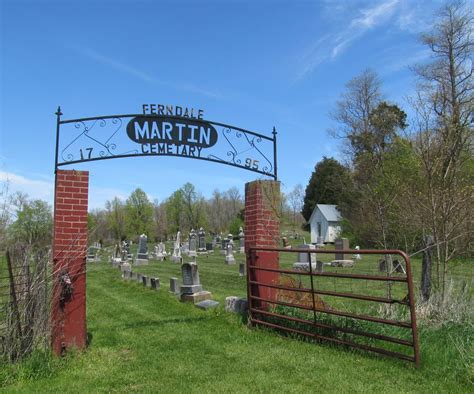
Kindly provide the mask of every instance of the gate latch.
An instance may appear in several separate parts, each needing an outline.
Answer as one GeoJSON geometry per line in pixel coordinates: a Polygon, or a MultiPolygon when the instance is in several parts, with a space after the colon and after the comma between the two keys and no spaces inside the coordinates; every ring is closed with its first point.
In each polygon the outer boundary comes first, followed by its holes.
{"type": "Polygon", "coordinates": [[[71,300],[73,293],[74,289],[71,278],[67,272],[64,272],[60,277],[60,284],[61,288],[60,299],[60,305],[63,310],[65,305],[65,304],[71,300]]]}

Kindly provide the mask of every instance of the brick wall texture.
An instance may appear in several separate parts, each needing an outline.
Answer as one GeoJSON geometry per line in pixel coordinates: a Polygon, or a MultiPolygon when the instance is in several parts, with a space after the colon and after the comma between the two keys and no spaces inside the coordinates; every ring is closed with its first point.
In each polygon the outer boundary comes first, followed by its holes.
{"type": "Polygon", "coordinates": [[[55,353],[60,354],[65,350],[72,347],[80,349],[85,347],[87,339],[86,324],[86,261],[88,238],[87,218],[88,208],[88,195],[89,173],[85,171],[65,170],[57,170],[56,177],[54,212],[53,258],[53,290],[51,320],[52,326],[52,346],[55,353]],[[66,273],[71,280],[73,289],[71,297],[64,302],[60,301],[65,296],[61,279],[66,273]]]}
{"type": "MultiPolygon", "coordinates": [[[[261,180],[246,183],[245,190],[245,248],[248,253],[250,247],[279,248],[280,232],[280,185],[279,181],[261,180]]],[[[271,252],[257,251],[255,255],[254,265],[258,267],[273,268],[279,268],[279,257],[277,252],[271,252]]],[[[278,284],[278,273],[255,270],[249,270],[249,255],[247,252],[247,268],[250,280],[268,284],[278,284]]],[[[275,300],[277,295],[276,290],[260,285],[252,285],[251,290],[252,294],[270,300],[275,300]]],[[[264,306],[265,303],[250,300],[254,306],[264,306]]]]}

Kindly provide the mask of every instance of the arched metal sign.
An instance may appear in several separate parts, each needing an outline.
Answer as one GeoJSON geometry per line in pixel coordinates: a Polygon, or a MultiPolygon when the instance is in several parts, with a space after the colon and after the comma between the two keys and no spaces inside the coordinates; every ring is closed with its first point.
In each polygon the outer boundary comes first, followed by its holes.
{"type": "Polygon", "coordinates": [[[272,137],[236,127],[202,119],[203,114],[200,109],[197,116],[186,108],[185,112],[178,106],[175,111],[152,113],[146,113],[144,104],[144,113],[104,116],[63,120],[60,106],[56,112],[57,118],[55,169],[62,166],[84,162],[136,156],[167,156],[184,157],[215,162],[245,169],[277,179],[276,131],[273,127],[272,137]]]}

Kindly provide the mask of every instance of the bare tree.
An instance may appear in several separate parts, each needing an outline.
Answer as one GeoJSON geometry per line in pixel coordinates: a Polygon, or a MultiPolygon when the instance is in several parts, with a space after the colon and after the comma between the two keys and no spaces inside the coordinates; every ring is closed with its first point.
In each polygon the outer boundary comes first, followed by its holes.
{"type": "Polygon", "coordinates": [[[302,217],[300,213],[302,209],[304,200],[304,190],[302,184],[297,184],[291,192],[287,194],[287,200],[290,206],[292,211],[293,223],[293,228],[295,231],[297,219],[297,213],[298,217],[302,217]]]}
{"type": "Polygon", "coordinates": [[[336,137],[344,140],[346,147],[346,153],[351,157],[355,156],[360,150],[364,148],[363,142],[368,134],[370,134],[370,115],[382,99],[381,88],[381,83],[377,74],[373,70],[367,69],[359,75],[350,80],[346,85],[346,89],[336,104],[336,109],[330,113],[331,118],[339,124],[336,128],[329,130],[330,134],[336,137]]]}
{"type": "Polygon", "coordinates": [[[420,211],[427,231],[433,235],[436,248],[436,283],[444,293],[448,270],[448,262],[462,251],[461,241],[466,247],[472,239],[472,224],[471,219],[473,204],[473,183],[474,183],[472,146],[472,116],[474,112],[473,56],[474,44],[472,35],[473,21],[473,13],[462,1],[454,1],[441,8],[436,22],[429,33],[422,35],[421,39],[431,50],[431,62],[414,68],[420,80],[417,95],[412,102],[417,115],[416,124],[415,148],[421,164],[423,193],[420,198],[420,211]]]}

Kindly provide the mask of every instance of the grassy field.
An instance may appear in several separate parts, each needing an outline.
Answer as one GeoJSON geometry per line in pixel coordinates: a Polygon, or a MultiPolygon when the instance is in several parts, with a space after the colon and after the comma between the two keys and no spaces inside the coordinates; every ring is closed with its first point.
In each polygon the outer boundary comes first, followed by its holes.
{"type": "MultiPolygon", "coordinates": [[[[216,310],[202,311],[189,304],[184,304],[168,291],[170,276],[181,279],[180,266],[172,263],[151,261],[150,265],[138,267],[134,271],[161,278],[161,290],[154,291],[134,281],[126,282],[121,279],[119,271],[106,262],[88,264],[88,331],[91,343],[86,351],[69,355],[61,359],[39,352],[20,364],[0,366],[0,382],[5,392],[217,392],[415,392],[472,392],[472,352],[474,337],[471,325],[446,324],[441,326],[420,328],[422,366],[418,371],[411,363],[333,346],[305,342],[283,337],[263,329],[249,328],[240,316],[223,312],[224,298],[231,295],[246,296],[246,279],[238,276],[238,262],[243,260],[243,256],[236,253],[237,265],[224,265],[224,256],[217,254],[198,257],[200,278],[205,290],[211,291],[215,300],[222,303],[216,310]]],[[[472,276],[467,265],[460,264],[456,271],[460,277],[472,276]]],[[[290,265],[292,258],[282,258],[282,266],[290,265]]],[[[419,262],[414,260],[414,272],[418,278],[419,262]]],[[[373,269],[373,261],[365,260],[368,269],[373,269]]]]}

